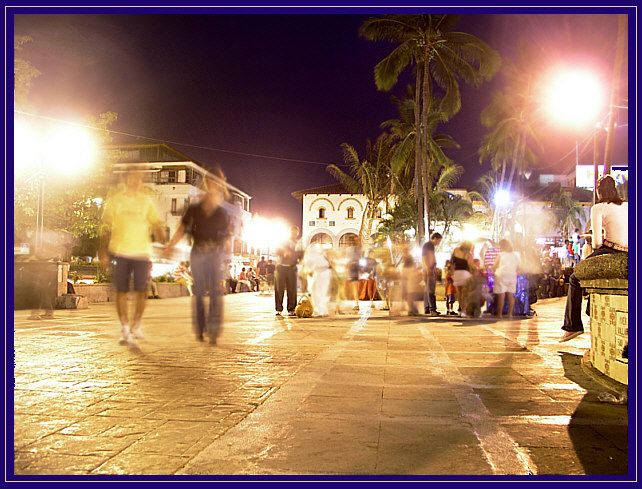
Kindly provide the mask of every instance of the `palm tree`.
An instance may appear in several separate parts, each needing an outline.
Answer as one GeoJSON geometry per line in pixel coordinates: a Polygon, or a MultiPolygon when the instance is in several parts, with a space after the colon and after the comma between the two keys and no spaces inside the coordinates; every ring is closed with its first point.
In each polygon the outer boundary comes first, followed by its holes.
{"type": "Polygon", "coordinates": [[[560,187],[557,193],[554,194],[551,198],[552,205],[551,206],[558,220],[559,229],[563,236],[569,237],[573,229],[581,226],[581,218],[584,213],[584,208],[560,187]]]}
{"type": "MultiPolygon", "coordinates": [[[[430,210],[435,208],[436,203],[434,196],[452,186],[464,170],[445,155],[444,149],[460,147],[452,137],[443,133],[436,133],[438,126],[447,118],[445,113],[436,110],[431,112],[428,122],[429,143],[428,159],[429,165],[422,165],[420,200],[423,204],[421,209],[427,218],[431,216],[430,210]],[[428,175],[428,168],[433,170],[434,175],[428,175]]],[[[391,163],[391,167],[397,182],[401,184],[410,177],[412,162],[411,157],[416,138],[415,127],[413,123],[416,105],[412,95],[411,87],[408,87],[408,98],[400,100],[393,97],[393,102],[398,108],[400,118],[386,121],[381,124],[382,129],[389,128],[395,142],[391,163]]],[[[435,220],[430,218],[426,223],[430,235],[431,224],[435,220]]]]}
{"type": "Polygon", "coordinates": [[[437,169],[431,167],[427,156],[432,148],[430,139],[429,116],[435,110],[450,118],[458,112],[461,106],[459,80],[478,86],[484,80],[490,79],[498,69],[500,61],[499,54],[478,38],[466,33],[453,31],[459,16],[448,14],[426,14],[422,15],[387,15],[366,20],[360,28],[360,34],[367,39],[391,41],[397,44],[393,51],[376,65],[374,71],[375,83],[379,90],[388,91],[396,85],[399,75],[409,66],[414,65],[416,109],[414,113],[416,131],[419,137],[415,137],[414,187],[419,216],[418,231],[419,240],[423,240],[425,235],[425,223],[429,223],[428,206],[424,204],[425,189],[430,188],[437,169]],[[442,98],[433,97],[436,91],[441,92],[442,98]],[[438,107],[431,105],[439,99],[438,107]]]}
{"type": "Polygon", "coordinates": [[[455,195],[451,193],[445,192],[440,197],[440,202],[438,216],[439,220],[443,221],[444,225],[443,232],[443,236],[448,236],[452,224],[456,222],[461,222],[470,218],[473,214],[472,202],[468,199],[459,195],[455,195]]]}
{"type": "Polygon", "coordinates": [[[382,202],[388,202],[392,173],[390,167],[390,162],[392,151],[392,137],[388,134],[381,134],[373,145],[370,141],[367,142],[364,159],[360,160],[358,153],[354,147],[346,143],[341,144],[345,163],[350,165],[350,173],[345,172],[335,165],[330,165],[325,169],[351,193],[359,193],[365,195],[367,199],[366,208],[363,214],[359,233],[363,244],[367,243],[371,240],[372,226],[378,205],[382,202]]]}
{"type": "Polygon", "coordinates": [[[505,90],[495,93],[491,102],[481,113],[481,123],[490,130],[484,138],[479,151],[480,164],[489,159],[493,171],[498,174],[497,187],[510,190],[516,171],[521,173],[536,163],[538,158],[536,154],[543,152],[540,140],[540,130],[541,124],[537,121],[538,103],[533,77],[527,69],[520,69],[517,65],[510,63],[503,70],[508,82],[505,90]],[[510,163],[510,175],[506,175],[507,163],[510,163]]]}

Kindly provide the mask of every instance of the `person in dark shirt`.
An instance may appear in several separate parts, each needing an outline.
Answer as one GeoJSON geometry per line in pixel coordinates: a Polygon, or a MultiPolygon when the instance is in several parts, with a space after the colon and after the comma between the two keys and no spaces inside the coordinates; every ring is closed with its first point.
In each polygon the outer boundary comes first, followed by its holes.
{"type": "Polygon", "coordinates": [[[167,247],[167,255],[186,233],[191,235],[193,241],[190,260],[193,278],[193,322],[197,341],[204,341],[204,335],[209,336],[210,344],[216,345],[223,318],[223,301],[219,284],[221,280],[223,255],[229,248],[229,237],[231,233],[231,222],[228,214],[222,206],[227,191],[224,174],[219,167],[205,178],[205,193],[199,202],[188,207],[179,226],[167,247]],[[204,295],[209,292],[209,311],[205,312],[204,295]]]}
{"type": "Polygon", "coordinates": [[[275,272],[276,266],[273,261],[274,260],[269,259],[266,266],[266,275],[268,286],[270,289],[274,288],[275,282],[275,272]]]}
{"type": "Polygon", "coordinates": [[[262,256],[260,261],[258,262],[256,266],[257,272],[259,277],[265,277],[267,274],[267,261],[266,261],[264,256],[262,256]]]}
{"type": "Polygon", "coordinates": [[[437,280],[436,273],[436,262],[435,249],[441,242],[443,238],[440,233],[434,232],[431,236],[430,240],[425,243],[422,248],[422,262],[425,287],[424,296],[424,313],[432,316],[436,316],[440,315],[436,306],[436,284],[437,280]]]}
{"type": "Polygon", "coordinates": [[[303,255],[303,250],[298,239],[299,229],[297,226],[292,226],[290,230],[290,237],[276,252],[277,260],[277,264],[275,272],[275,295],[276,315],[280,317],[283,310],[283,302],[284,296],[287,290],[287,307],[288,315],[294,317],[297,303],[297,264],[303,255]]]}

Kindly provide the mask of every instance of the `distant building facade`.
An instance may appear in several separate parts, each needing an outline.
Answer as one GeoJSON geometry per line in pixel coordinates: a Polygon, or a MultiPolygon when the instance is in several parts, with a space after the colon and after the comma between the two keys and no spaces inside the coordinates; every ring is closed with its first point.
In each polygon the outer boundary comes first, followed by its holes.
{"type": "MultiPolygon", "coordinates": [[[[337,249],[353,245],[358,239],[362,221],[366,209],[367,199],[365,195],[349,193],[341,184],[335,184],[293,192],[292,196],[302,203],[303,216],[301,230],[301,242],[306,246],[312,243],[320,243],[329,248],[337,249]]],[[[374,233],[385,210],[385,206],[382,202],[377,209],[370,233],[374,233]]]]}

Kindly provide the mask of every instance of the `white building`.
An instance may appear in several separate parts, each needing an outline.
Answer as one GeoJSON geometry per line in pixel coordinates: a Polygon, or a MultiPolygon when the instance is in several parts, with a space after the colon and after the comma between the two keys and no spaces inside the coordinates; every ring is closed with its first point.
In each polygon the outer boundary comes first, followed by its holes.
{"type": "MultiPolygon", "coordinates": [[[[204,176],[212,175],[205,167],[166,144],[124,144],[105,146],[106,157],[112,164],[112,170],[117,173],[133,166],[147,172],[145,180],[154,193],[159,214],[164,221],[169,236],[173,235],[180,223],[184,211],[190,202],[196,201],[202,193],[201,187],[204,176]]],[[[250,250],[247,243],[243,241],[244,229],[252,218],[249,209],[251,196],[227,182],[229,198],[224,204],[232,219],[234,230],[232,245],[233,254],[239,259],[249,254],[250,250]]]]}
{"type": "MultiPolygon", "coordinates": [[[[358,237],[367,201],[366,195],[348,193],[342,185],[336,184],[293,192],[292,196],[302,203],[303,211],[303,220],[301,228],[302,243],[306,246],[312,243],[321,243],[333,248],[340,248],[353,245],[358,237]]],[[[372,225],[372,230],[376,229],[384,209],[383,202],[377,210],[376,217],[372,225]]]]}

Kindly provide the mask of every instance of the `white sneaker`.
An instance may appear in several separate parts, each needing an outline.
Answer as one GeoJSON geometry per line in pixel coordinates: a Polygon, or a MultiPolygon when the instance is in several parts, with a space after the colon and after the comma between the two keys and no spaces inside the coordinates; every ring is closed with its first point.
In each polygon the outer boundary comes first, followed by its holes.
{"type": "Polygon", "coordinates": [[[121,328],[121,336],[119,340],[119,344],[121,345],[125,345],[129,344],[132,340],[131,333],[129,326],[125,325],[124,324],[121,328]]]}
{"type": "Polygon", "coordinates": [[[136,325],[132,327],[131,332],[131,337],[135,339],[144,339],[145,337],[143,333],[142,329],[140,325],[136,325]]]}

